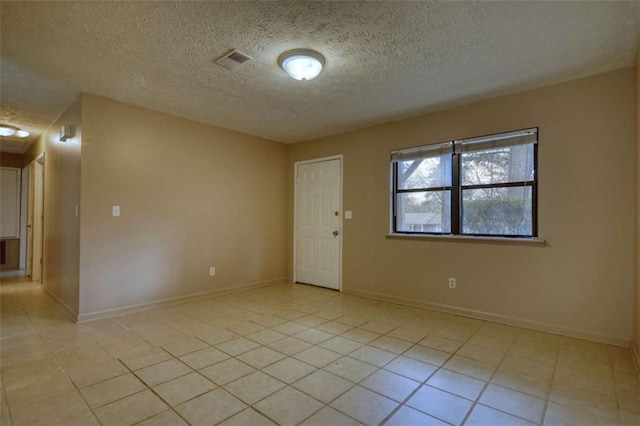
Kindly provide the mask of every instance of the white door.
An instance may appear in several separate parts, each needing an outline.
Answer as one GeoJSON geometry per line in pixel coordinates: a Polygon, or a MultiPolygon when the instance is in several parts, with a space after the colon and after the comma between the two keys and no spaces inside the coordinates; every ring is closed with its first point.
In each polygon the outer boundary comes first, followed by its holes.
{"type": "Polygon", "coordinates": [[[296,208],[295,239],[296,244],[295,269],[295,278],[297,282],[315,285],[340,290],[341,243],[341,158],[323,161],[296,164],[296,208]]]}

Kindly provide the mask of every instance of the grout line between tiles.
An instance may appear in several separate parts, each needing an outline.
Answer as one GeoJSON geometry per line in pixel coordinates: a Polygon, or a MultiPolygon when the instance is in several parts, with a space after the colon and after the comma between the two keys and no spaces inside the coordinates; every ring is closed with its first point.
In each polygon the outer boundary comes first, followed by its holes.
{"type": "Polygon", "coordinates": [[[66,370],[62,370],[65,375],[67,378],[71,383],[75,390],[82,399],[88,408],[91,413],[101,426],[103,424],[96,414],[93,407],[88,402],[78,386],[76,384],[71,378],[68,374],[66,370]]]}
{"type": "MultiPolygon", "coordinates": [[[[420,381],[420,385],[412,392],[391,412],[384,418],[380,424],[383,424],[387,422],[404,406],[412,408],[405,404],[424,386],[426,386],[426,382],[445,366],[444,365],[455,355],[455,352],[450,353],[446,360],[442,362],[441,366],[433,366],[437,367],[429,376],[422,381],[420,381]]],[[[424,413],[430,416],[442,421],[446,423],[451,423],[430,413],[424,413]]],[[[404,352],[405,353],[412,349],[413,347],[420,346],[419,343],[415,343],[404,352]]],[[[467,342],[472,337],[470,336],[465,342],[467,342]]],[[[432,334],[438,330],[436,328],[432,334]]],[[[417,361],[424,362],[424,361],[417,360],[417,361]]],[[[416,410],[421,412],[421,410],[416,410]]],[[[419,340],[421,341],[425,339],[419,340]]],[[[432,365],[432,364],[426,363],[432,365]]]]}
{"type": "Polygon", "coordinates": [[[541,423],[539,424],[544,424],[545,422],[547,412],[549,403],[549,400],[555,379],[558,364],[558,360],[562,349],[561,347],[559,351],[555,353],[554,359],[554,363],[552,375],[548,385],[547,390],[545,397],[543,410],[542,414],[541,423]]]}
{"type": "Polygon", "coordinates": [[[6,391],[6,388],[4,384],[4,380],[0,380],[0,384],[2,387],[2,399],[4,400],[0,402],[1,405],[3,401],[4,402],[6,405],[7,411],[7,415],[12,426],[15,423],[12,416],[11,412],[11,408],[9,405],[8,399],[6,391]]]}
{"type": "MultiPolygon", "coordinates": [[[[466,422],[473,411],[478,404],[484,393],[491,383],[493,379],[498,371],[500,366],[504,361],[512,347],[517,337],[518,336],[514,336],[511,340],[509,346],[494,369],[490,377],[485,382],[485,384],[482,389],[478,394],[473,403],[471,407],[462,420],[462,425],[466,422]]],[[[516,417],[520,417],[513,414],[507,413],[515,416],[516,417]]],[[[494,406],[490,408],[496,409],[494,406]]]]}
{"type": "MultiPolygon", "coordinates": [[[[164,403],[168,406],[170,410],[174,412],[178,417],[182,419],[188,424],[190,424],[173,406],[166,401],[150,386],[134,373],[136,372],[132,370],[120,360],[119,360],[130,373],[139,380],[142,382],[146,389],[140,391],[111,402],[105,405],[105,406],[112,403],[129,397],[143,392],[149,390],[155,395],[164,403]]],[[[160,414],[165,411],[161,411],[160,413],[156,413],[134,424],[138,424],[143,422],[153,417],[158,414],[160,414]]],[[[199,395],[191,399],[197,398],[199,395]]],[[[183,377],[184,376],[180,376],[176,378],[183,377]]],[[[175,378],[168,381],[174,380],[175,378]]],[[[156,363],[152,365],[157,365],[156,363]]]]}
{"type": "MultiPolygon", "coordinates": [[[[287,290],[280,292],[270,298],[270,304],[263,309],[259,309],[256,305],[264,293],[255,294],[249,291],[242,293],[243,296],[250,296],[243,299],[239,296],[234,296],[230,298],[225,296],[221,297],[211,297],[204,300],[214,300],[221,305],[225,304],[233,308],[241,308],[243,312],[238,311],[238,315],[232,316],[228,314],[222,315],[216,320],[207,321],[207,322],[202,321],[196,316],[186,315],[207,327],[212,327],[223,330],[228,330],[234,333],[231,328],[236,327],[236,321],[255,324],[265,328],[263,329],[277,331],[273,328],[281,324],[275,324],[270,326],[266,326],[259,323],[259,319],[252,318],[250,313],[255,312],[259,315],[266,317],[272,315],[283,320],[283,323],[287,322],[291,322],[302,325],[307,328],[292,335],[288,334],[280,339],[268,344],[271,344],[284,339],[290,338],[298,338],[297,335],[308,330],[319,330],[333,335],[330,339],[339,336],[354,341],[361,345],[359,349],[366,347],[376,347],[371,345],[376,340],[383,336],[398,338],[389,335],[399,328],[405,328],[416,331],[419,327],[410,325],[411,315],[402,316],[403,312],[401,308],[392,308],[387,304],[383,304],[375,305],[358,303],[357,299],[344,299],[347,303],[342,303],[334,309],[341,311],[341,315],[325,313],[322,309],[314,312],[301,312],[305,315],[294,318],[285,312],[287,310],[297,310],[296,305],[303,307],[306,305],[312,307],[303,309],[306,311],[312,311],[322,305],[321,300],[327,300],[327,298],[317,297],[307,297],[303,299],[304,295],[300,295],[294,291],[287,290]],[[362,313],[362,317],[371,319],[362,323],[358,323],[358,320],[354,321],[349,319],[348,322],[357,323],[360,325],[354,327],[353,324],[345,325],[350,328],[339,333],[332,331],[328,331],[317,327],[333,322],[337,324],[342,324],[339,320],[350,315],[348,311],[355,309],[362,313]],[[365,343],[343,336],[350,331],[358,329],[375,333],[377,337],[373,340],[365,343]],[[385,333],[379,333],[375,331],[367,330],[367,325],[374,322],[386,323],[394,326],[385,333]],[[313,326],[311,326],[298,321],[304,318],[308,317],[312,315],[325,320],[313,326]],[[233,318],[233,323],[231,320],[225,324],[221,322],[216,325],[212,325],[216,321],[223,319],[224,315],[228,318],[233,318]],[[382,320],[373,316],[377,315],[376,310],[380,308],[385,309],[380,316],[382,320]],[[278,310],[283,311],[281,318],[274,312],[278,310]],[[387,317],[393,319],[393,321],[384,321],[387,317]],[[276,300],[278,296],[282,300],[276,300]],[[284,300],[286,296],[288,301],[284,300]],[[361,306],[363,310],[359,310],[361,306]]],[[[372,375],[381,370],[385,370],[389,363],[401,356],[406,356],[405,353],[415,347],[420,346],[428,346],[419,344],[423,339],[429,336],[436,335],[438,331],[452,324],[458,316],[451,315],[446,317],[442,317],[443,321],[437,320],[439,324],[438,328],[432,330],[422,339],[417,342],[398,339],[411,344],[408,348],[399,354],[394,353],[395,357],[391,360],[381,366],[370,364],[375,368],[372,373],[368,375],[357,383],[353,384],[349,379],[351,385],[348,389],[328,403],[321,402],[321,410],[325,407],[329,407],[334,401],[352,389],[356,386],[362,386],[361,383],[372,375]]],[[[424,381],[420,382],[420,385],[403,401],[398,404],[384,420],[386,421],[394,415],[410,398],[436,374],[443,369],[448,370],[445,366],[448,361],[459,352],[462,347],[471,340],[474,336],[478,336],[484,325],[490,323],[486,321],[479,321],[480,325],[470,336],[466,338],[465,343],[459,346],[456,350],[449,354],[445,361],[440,364],[424,381]]],[[[488,379],[484,381],[482,389],[474,400],[469,410],[466,414],[463,420],[467,421],[471,413],[476,406],[480,404],[484,406],[479,401],[482,396],[485,392],[487,388],[498,373],[498,370],[518,339],[517,335],[512,339],[508,348],[502,355],[499,362],[488,379]]],[[[559,363],[560,352],[556,351],[554,357],[553,373],[550,382],[546,384],[546,396],[544,399],[544,405],[540,421],[544,422],[550,401],[549,397],[551,389],[555,380],[559,363]]],[[[119,326],[128,331],[152,348],[160,347],[162,350],[166,351],[161,343],[155,344],[150,341],[157,341],[156,335],[152,335],[150,339],[144,337],[145,333],[139,334],[133,329],[126,326],[118,321],[114,321],[119,326]]],[[[297,359],[296,356],[300,351],[290,354],[285,353],[270,347],[266,344],[256,341],[247,336],[252,333],[246,335],[236,336],[231,338],[230,340],[238,337],[242,337],[254,341],[259,345],[257,348],[266,347],[279,353],[288,358],[297,359]]],[[[179,326],[175,326],[176,333],[177,333],[197,339],[207,344],[207,347],[212,347],[217,349],[215,345],[211,345],[203,340],[194,333],[186,331],[185,327],[179,326]]],[[[37,333],[40,338],[44,335],[49,335],[49,331],[55,326],[45,326],[42,328],[22,334],[17,334],[17,336],[26,336],[37,333]]],[[[321,367],[312,366],[313,370],[309,373],[299,378],[293,383],[289,385],[285,383],[285,386],[289,386],[295,388],[294,384],[317,371],[322,370],[334,362],[333,361],[321,367]]],[[[346,354],[339,354],[341,359],[345,358],[354,359],[360,362],[364,362],[369,366],[369,362],[358,359],[352,356],[355,351],[352,351],[346,354]]],[[[66,370],[62,368],[59,360],[55,353],[51,352],[49,344],[47,342],[47,351],[52,354],[58,367],[66,374],[66,370]]],[[[618,410],[618,417],[620,411],[618,394],[619,390],[615,385],[614,379],[614,389],[616,398],[616,402],[618,410]]],[[[320,345],[324,342],[310,343],[311,345],[308,349],[316,347],[326,349],[320,345]]],[[[528,395],[529,393],[514,389],[508,386],[504,386],[505,388],[528,395]]],[[[199,307],[201,312],[204,308],[200,308],[208,305],[201,303],[192,305],[199,307]]],[[[611,367],[613,362],[611,350],[609,356],[608,361],[611,367]]],[[[72,380],[73,386],[80,394],[83,399],[85,398],[72,380]]],[[[113,357],[113,353],[103,345],[99,345],[104,349],[113,357]]],[[[241,362],[242,360],[235,358],[247,352],[246,351],[231,357],[241,362]]],[[[270,363],[255,371],[261,371],[274,363],[270,363]]],[[[201,376],[207,378],[201,374],[200,370],[196,370],[190,367],[190,369],[196,372],[201,376]]],[[[145,386],[158,396],[154,391],[152,387],[149,387],[145,382],[145,386]]],[[[95,413],[89,404],[87,405],[95,417],[95,413]]],[[[135,375],[135,372],[125,366],[126,369],[135,375]]],[[[180,358],[171,354],[172,359],[178,359],[180,358]]],[[[192,351],[180,356],[184,356],[197,351],[192,351]]],[[[172,405],[167,404],[174,412],[172,405]]],[[[453,393],[444,390],[442,391],[451,394],[453,393]]],[[[255,408],[249,405],[250,408],[255,411],[255,408]]],[[[28,321],[33,322],[30,316],[28,321]]],[[[224,389],[224,386],[219,386],[220,389],[224,389]]],[[[373,324],[371,328],[377,329],[373,324]]],[[[468,375],[464,373],[458,373],[466,376],[468,375]]],[[[95,338],[95,333],[90,334],[95,338]]],[[[377,394],[380,394],[376,391],[371,391],[377,394]]],[[[298,390],[304,394],[307,395],[305,392],[298,390]]],[[[421,359],[416,361],[424,362],[421,359]]],[[[537,398],[537,395],[530,395],[537,398]]],[[[159,308],[156,312],[161,312],[159,308]]],[[[167,402],[160,397],[163,402],[167,402]]],[[[393,403],[398,403],[395,399],[393,403]]],[[[313,416],[316,411],[309,416],[313,416]]],[[[197,329],[198,324],[194,325],[197,329]]],[[[306,361],[298,360],[304,363],[306,361]]],[[[513,416],[514,414],[506,412],[513,416]]],[[[158,364],[154,363],[149,366],[158,364]]],[[[98,340],[98,344],[102,343],[98,340]]],[[[220,341],[218,344],[224,343],[220,341]]],[[[431,416],[433,414],[426,413],[431,416]]],[[[128,320],[128,323],[133,320],[128,320]]],[[[308,396],[313,398],[310,394],[308,396]]],[[[275,380],[281,381],[276,378],[275,380]]],[[[9,412],[10,415],[10,406],[9,408],[9,412]]],[[[521,329],[517,327],[515,329],[521,329]]],[[[381,328],[377,328],[379,331],[381,328]]],[[[503,412],[502,410],[496,410],[503,412]]],[[[273,394],[266,397],[267,398],[273,394]]],[[[410,357],[408,358],[415,359],[410,357]]],[[[239,380],[240,378],[235,379],[239,380]]]]}

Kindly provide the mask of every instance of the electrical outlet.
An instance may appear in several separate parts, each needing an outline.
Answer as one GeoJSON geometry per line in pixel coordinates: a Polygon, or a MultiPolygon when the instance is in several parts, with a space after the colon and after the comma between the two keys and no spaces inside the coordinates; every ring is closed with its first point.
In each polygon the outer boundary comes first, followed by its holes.
{"type": "Polygon", "coordinates": [[[210,267],[209,274],[211,276],[215,276],[216,273],[215,268],[216,267],[210,267]]]}
{"type": "Polygon", "coordinates": [[[449,288],[453,288],[452,289],[456,288],[456,278],[449,278],[449,288]]]}

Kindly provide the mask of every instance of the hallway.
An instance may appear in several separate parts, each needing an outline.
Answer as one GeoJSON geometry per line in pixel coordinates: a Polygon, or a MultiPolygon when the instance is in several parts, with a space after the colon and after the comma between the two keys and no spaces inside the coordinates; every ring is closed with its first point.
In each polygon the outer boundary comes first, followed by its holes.
{"type": "Polygon", "coordinates": [[[0,290],[2,306],[2,412],[1,425],[148,425],[367,424],[411,425],[480,424],[637,424],[640,420],[640,386],[627,349],[430,311],[363,299],[305,285],[276,285],[162,307],[119,317],[75,325],[39,285],[17,278],[3,280],[0,290]]]}
{"type": "Polygon", "coordinates": [[[58,304],[42,290],[39,283],[31,282],[28,277],[13,277],[11,278],[2,278],[0,289],[1,334],[4,342],[9,337],[42,331],[53,326],[72,323],[70,318],[58,304]]]}

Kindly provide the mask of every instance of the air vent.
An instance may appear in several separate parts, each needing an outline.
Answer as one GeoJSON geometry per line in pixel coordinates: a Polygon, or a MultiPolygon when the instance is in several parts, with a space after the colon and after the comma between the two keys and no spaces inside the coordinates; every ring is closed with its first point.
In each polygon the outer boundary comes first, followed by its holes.
{"type": "Polygon", "coordinates": [[[248,61],[253,59],[253,58],[245,54],[234,49],[231,50],[219,58],[215,60],[215,63],[225,68],[232,70],[237,68],[241,65],[248,61]]]}

